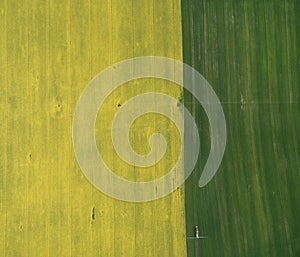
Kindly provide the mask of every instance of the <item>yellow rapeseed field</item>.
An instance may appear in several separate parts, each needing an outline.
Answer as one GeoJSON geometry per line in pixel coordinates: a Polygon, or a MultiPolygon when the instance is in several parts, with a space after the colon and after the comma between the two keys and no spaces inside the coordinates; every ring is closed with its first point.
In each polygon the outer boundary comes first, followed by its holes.
{"type": "MultiPolygon", "coordinates": [[[[153,55],[182,59],[180,0],[138,0],[134,1],[108,0],[20,0],[0,0],[0,81],[1,85],[0,106],[1,141],[0,148],[0,256],[8,257],[29,256],[92,256],[127,256],[186,256],[184,212],[184,194],[182,186],[167,197],[146,203],[128,203],[107,196],[95,188],[84,176],[75,158],[72,140],[72,121],[76,104],[82,92],[91,79],[108,66],[125,59],[138,56],[153,55]]],[[[173,144],[166,161],[146,171],[129,167],[116,157],[107,139],[110,131],[110,122],[118,108],[118,104],[122,104],[132,96],[140,93],[144,89],[165,92],[179,98],[181,93],[178,88],[168,92],[167,82],[152,79],[131,82],[137,87],[122,86],[108,97],[98,116],[95,133],[98,146],[108,165],[115,167],[117,174],[128,179],[139,181],[146,181],[162,176],[164,167],[172,166],[176,160],[180,143],[170,138],[177,133],[175,129],[168,130],[173,124],[161,117],[153,114],[145,115],[142,122],[135,122],[131,132],[131,140],[135,151],[142,153],[149,151],[146,138],[156,130],[158,124],[161,131],[166,131],[166,139],[173,144]]]]}

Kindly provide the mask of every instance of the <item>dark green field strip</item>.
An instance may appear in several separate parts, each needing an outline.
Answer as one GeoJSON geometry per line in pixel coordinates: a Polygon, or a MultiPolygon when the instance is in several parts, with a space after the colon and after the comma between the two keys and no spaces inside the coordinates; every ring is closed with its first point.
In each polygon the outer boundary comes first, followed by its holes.
{"type": "Polygon", "coordinates": [[[197,69],[213,86],[222,103],[226,118],[228,133],[228,143],[222,164],[215,178],[207,187],[200,189],[197,184],[210,149],[208,122],[201,107],[189,94],[185,94],[185,103],[194,114],[200,128],[201,147],[200,156],[196,169],[186,183],[186,216],[187,234],[192,234],[194,225],[199,225],[201,233],[210,236],[207,240],[187,242],[188,256],[300,256],[300,225],[297,221],[300,214],[300,105],[300,3],[296,1],[211,1],[182,0],[184,61],[197,69]]]}

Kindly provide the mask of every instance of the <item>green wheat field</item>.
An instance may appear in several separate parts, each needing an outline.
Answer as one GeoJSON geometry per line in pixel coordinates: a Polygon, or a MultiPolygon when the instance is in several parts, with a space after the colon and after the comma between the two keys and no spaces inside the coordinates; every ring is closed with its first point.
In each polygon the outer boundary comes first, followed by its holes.
{"type": "Polygon", "coordinates": [[[200,106],[187,95],[186,102],[195,113],[200,126],[202,135],[201,148],[202,154],[195,172],[185,184],[185,197],[187,233],[193,234],[193,225],[198,224],[201,232],[210,237],[206,240],[187,242],[188,256],[254,256],[300,256],[300,74],[300,1],[204,1],[188,0],[182,1],[183,31],[183,45],[184,61],[197,69],[210,82],[220,99],[225,113],[228,131],[227,147],[222,164],[214,180],[206,188],[197,188],[197,183],[210,148],[208,125],[207,119],[200,106]]]}

